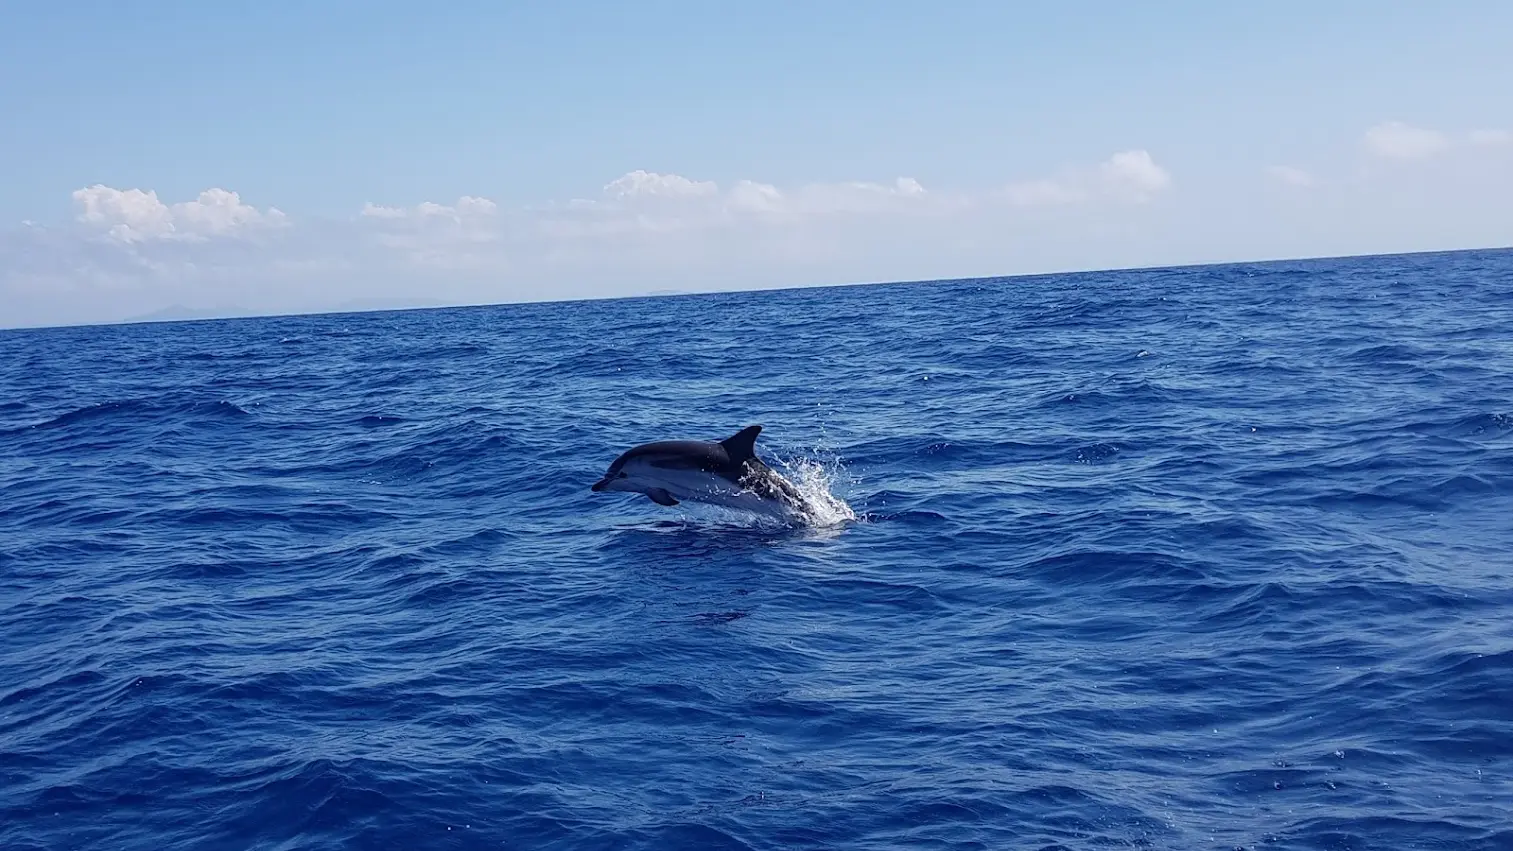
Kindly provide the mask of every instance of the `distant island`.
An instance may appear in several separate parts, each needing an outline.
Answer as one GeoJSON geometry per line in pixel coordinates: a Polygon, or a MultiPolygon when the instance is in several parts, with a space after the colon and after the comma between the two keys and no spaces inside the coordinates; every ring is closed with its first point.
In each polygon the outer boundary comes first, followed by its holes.
{"type": "Polygon", "coordinates": [[[117,324],[178,321],[246,317],[257,315],[253,312],[239,307],[211,308],[193,308],[181,305],[174,305],[159,310],[119,320],[117,324]]]}
{"type": "MultiPolygon", "coordinates": [[[[264,311],[255,311],[237,306],[198,308],[181,305],[174,305],[165,308],[119,320],[114,324],[125,324],[256,317],[271,315],[264,311]]],[[[288,311],[287,315],[371,312],[425,308],[445,307],[448,303],[434,300],[406,298],[368,298],[344,301],[334,304],[288,311]]]]}

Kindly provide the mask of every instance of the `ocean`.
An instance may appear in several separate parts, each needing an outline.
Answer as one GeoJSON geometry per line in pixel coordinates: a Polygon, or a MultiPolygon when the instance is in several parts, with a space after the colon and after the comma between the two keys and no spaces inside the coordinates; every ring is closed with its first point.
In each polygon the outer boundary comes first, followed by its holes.
{"type": "Polygon", "coordinates": [[[0,331],[0,848],[57,849],[1513,849],[1513,251],[1500,250],[511,306],[0,331]],[[832,507],[813,522],[776,524],[726,510],[588,490],[620,452],[646,440],[723,437],[760,423],[759,454],[832,507]]]}

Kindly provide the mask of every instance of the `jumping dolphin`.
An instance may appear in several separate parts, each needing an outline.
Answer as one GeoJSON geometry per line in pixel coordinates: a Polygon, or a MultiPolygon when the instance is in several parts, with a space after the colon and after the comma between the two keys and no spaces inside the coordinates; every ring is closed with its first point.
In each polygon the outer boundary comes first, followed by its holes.
{"type": "Polygon", "coordinates": [[[804,512],[806,503],[797,488],[756,456],[754,443],[763,426],[752,425],[721,441],[674,440],[649,443],[634,447],[621,455],[611,464],[603,478],[592,486],[592,491],[642,493],[661,506],[674,506],[683,500],[706,503],[757,512],[804,512]]]}

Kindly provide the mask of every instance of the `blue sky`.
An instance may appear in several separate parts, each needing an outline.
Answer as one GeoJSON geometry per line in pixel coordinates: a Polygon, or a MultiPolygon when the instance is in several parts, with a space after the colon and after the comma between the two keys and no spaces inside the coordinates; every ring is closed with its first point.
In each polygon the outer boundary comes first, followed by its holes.
{"type": "Polygon", "coordinates": [[[416,3],[222,4],[73,2],[6,6],[0,50],[0,326],[107,321],[176,306],[233,311],[315,310],[362,302],[466,303],[922,278],[1513,244],[1513,6],[1500,3],[1065,3],[1039,8],[1001,3],[566,4],[416,3]]]}

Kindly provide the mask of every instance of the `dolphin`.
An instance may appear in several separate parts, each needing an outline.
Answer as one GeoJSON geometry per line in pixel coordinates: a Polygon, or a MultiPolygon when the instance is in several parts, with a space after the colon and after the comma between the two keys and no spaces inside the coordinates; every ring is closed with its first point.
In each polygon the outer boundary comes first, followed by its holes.
{"type": "Polygon", "coordinates": [[[601,480],[592,485],[591,491],[642,493],[661,506],[674,506],[685,500],[762,513],[803,513],[806,509],[804,498],[795,486],[755,455],[755,441],[762,429],[762,425],[752,425],[721,441],[673,440],[654,442],[637,446],[623,453],[611,464],[601,480]]]}

